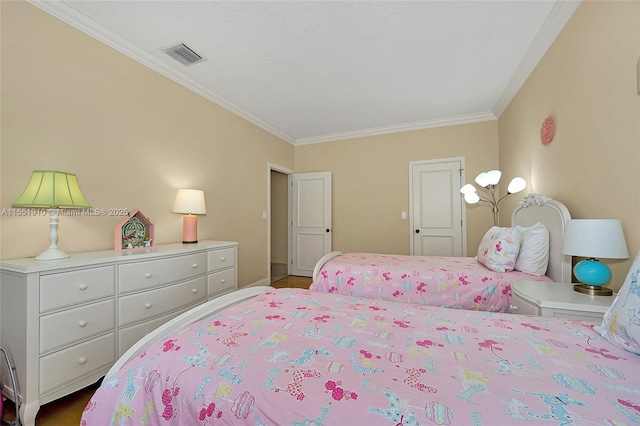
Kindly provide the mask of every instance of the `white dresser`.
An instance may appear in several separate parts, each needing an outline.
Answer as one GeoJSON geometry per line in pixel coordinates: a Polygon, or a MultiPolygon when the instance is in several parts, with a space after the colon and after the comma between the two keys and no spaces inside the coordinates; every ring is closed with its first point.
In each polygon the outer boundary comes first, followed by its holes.
{"type": "MultiPolygon", "coordinates": [[[[132,344],[159,325],[201,303],[237,289],[237,242],[201,241],[195,244],[164,244],[152,248],[121,252],[109,250],[70,254],[71,258],[54,261],[36,261],[32,258],[0,261],[0,345],[10,351],[17,375],[18,388],[22,396],[21,418],[25,426],[33,426],[40,406],[94,383],[108,371],[111,366],[132,344]]],[[[2,375],[6,395],[14,399],[8,372],[3,365],[2,375]]]]}

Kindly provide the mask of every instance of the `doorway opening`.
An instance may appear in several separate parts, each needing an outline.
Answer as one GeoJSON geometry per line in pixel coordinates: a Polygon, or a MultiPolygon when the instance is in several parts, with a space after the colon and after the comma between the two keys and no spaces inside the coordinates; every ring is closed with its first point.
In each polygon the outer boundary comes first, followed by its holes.
{"type": "Polygon", "coordinates": [[[269,280],[272,283],[289,275],[289,260],[290,256],[289,239],[289,213],[290,209],[289,200],[289,175],[293,175],[293,171],[287,169],[270,163],[268,167],[269,178],[268,199],[269,218],[268,229],[268,263],[267,268],[269,280]]]}
{"type": "Polygon", "coordinates": [[[331,172],[295,173],[291,170],[268,163],[268,208],[267,239],[267,276],[271,282],[288,276],[311,277],[317,261],[332,250],[331,239],[331,172]]]}

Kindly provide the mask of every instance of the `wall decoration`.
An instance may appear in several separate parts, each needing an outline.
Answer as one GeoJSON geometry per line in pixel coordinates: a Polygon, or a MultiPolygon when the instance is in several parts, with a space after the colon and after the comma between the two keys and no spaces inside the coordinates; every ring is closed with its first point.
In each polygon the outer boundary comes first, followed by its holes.
{"type": "Polygon", "coordinates": [[[553,119],[549,116],[543,121],[540,133],[541,137],[541,143],[544,145],[548,145],[553,139],[555,131],[555,124],[553,119]]]}
{"type": "Polygon", "coordinates": [[[114,245],[115,250],[121,251],[142,248],[149,248],[155,246],[154,235],[154,227],[149,218],[137,209],[133,209],[128,216],[122,219],[115,227],[114,236],[115,240],[114,245]]]}

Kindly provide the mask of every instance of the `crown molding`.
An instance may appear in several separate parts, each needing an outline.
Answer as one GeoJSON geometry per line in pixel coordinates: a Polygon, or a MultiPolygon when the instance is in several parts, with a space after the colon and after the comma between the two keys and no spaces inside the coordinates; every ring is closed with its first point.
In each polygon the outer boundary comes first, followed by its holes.
{"type": "Polygon", "coordinates": [[[440,119],[373,128],[298,139],[292,137],[194,80],[186,76],[142,49],[103,26],[63,1],[26,0],[31,4],[151,69],[155,71],[280,139],[294,146],[327,142],[401,132],[495,120],[502,114],[580,4],[582,0],[556,1],[550,14],[494,107],[490,112],[440,119]]]}
{"type": "Polygon", "coordinates": [[[386,134],[403,132],[458,125],[497,120],[497,117],[491,112],[486,112],[442,119],[415,122],[353,131],[339,133],[315,137],[302,138],[296,139],[295,146],[336,141],[341,140],[382,135],[386,134]]]}
{"type": "Polygon", "coordinates": [[[255,125],[273,135],[295,146],[295,141],[292,137],[259,118],[250,112],[219,95],[193,79],[189,78],[117,34],[103,26],[63,1],[26,0],[31,4],[103,43],[190,90],[234,114],[255,125]]]}
{"type": "Polygon", "coordinates": [[[581,4],[582,0],[560,0],[555,2],[551,12],[548,16],[523,58],[511,79],[508,83],[493,109],[493,113],[496,117],[500,117],[534,70],[567,23],[581,4]]]}

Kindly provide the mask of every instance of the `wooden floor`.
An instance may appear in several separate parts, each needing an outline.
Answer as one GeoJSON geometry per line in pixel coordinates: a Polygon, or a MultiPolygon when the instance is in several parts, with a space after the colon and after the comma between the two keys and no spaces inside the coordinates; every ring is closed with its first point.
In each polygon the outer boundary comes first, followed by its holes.
{"type": "MultiPolygon", "coordinates": [[[[77,392],[45,405],[41,406],[36,418],[36,426],[79,426],[83,410],[93,394],[98,387],[97,383],[77,392]]],[[[11,401],[7,400],[4,404],[4,414],[3,419],[12,422],[15,418],[15,406],[11,401]]]]}
{"type": "MultiPolygon", "coordinates": [[[[36,426],[79,426],[81,415],[87,403],[95,391],[98,387],[98,383],[93,385],[60,399],[45,405],[41,407],[36,418],[36,426]]],[[[271,286],[277,288],[303,288],[308,289],[313,279],[306,277],[288,276],[271,283],[271,286]]],[[[15,410],[12,401],[6,401],[4,405],[4,414],[3,419],[11,421],[15,418],[15,410]]]]}
{"type": "Polygon", "coordinates": [[[271,286],[277,288],[301,288],[308,289],[312,281],[312,278],[308,277],[292,276],[288,276],[271,283],[271,286]]]}

